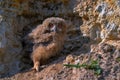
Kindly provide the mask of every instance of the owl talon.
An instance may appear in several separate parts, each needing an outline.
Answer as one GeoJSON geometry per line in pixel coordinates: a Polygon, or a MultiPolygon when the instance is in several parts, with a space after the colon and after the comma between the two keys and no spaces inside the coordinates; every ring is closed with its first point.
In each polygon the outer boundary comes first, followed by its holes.
{"type": "Polygon", "coordinates": [[[34,67],[29,70],[39,72],[39,68],[36,68],[34,67]]]}

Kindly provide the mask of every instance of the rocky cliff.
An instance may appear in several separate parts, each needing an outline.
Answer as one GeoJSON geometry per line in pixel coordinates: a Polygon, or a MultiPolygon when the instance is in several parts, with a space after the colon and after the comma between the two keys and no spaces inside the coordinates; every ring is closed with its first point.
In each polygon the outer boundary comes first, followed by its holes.
{"type": "Polygon", "coordinates": [[[120,0],[0,0],[0,79],[3,80],[28,80],[26,79],[33,80],[89,80],[109,80],[107,79],[114,80],[120,80],[120,65],[120,60],[119,56],[120,52],[120,0]],[[59,56],[54,57],[49,60],[48,64],[44,65],[46,66],[40,66],[43,67],[40,72],[29,71],[33,64],[30,58],[30,55],[32,51],[32,43],[30,46],[26,41],[26,36],[39,24],[41,24],[44,19],[48,17],[52,17],[55,16],[63,18],[64,18],[68,24],[68,28],[66,40],[64,47],[59,56]],[[94,65],[95,64],[96,65],[92,68],[90,67],[94,65]],[[80,65],[84,65],[85,66],[80,67],[80,65]],[[65,63],[68,67],[64,66],[65,63]],[[77,68],[75,67],[77,64],[77,68]]]}

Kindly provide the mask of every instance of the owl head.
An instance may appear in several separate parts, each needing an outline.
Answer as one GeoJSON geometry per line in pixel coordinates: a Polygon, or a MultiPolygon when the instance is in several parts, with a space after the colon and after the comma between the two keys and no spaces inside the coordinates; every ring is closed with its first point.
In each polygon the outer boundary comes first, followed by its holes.
{"type": "Polygon", "coordinates": [[[45,20],[43,22],[44,27],[46,27],[46,31],[44,32],[48,33],[47,32],[51,33],[52,32],[60,34],[62,33],[63,35],[66,31],[66,23],[64,19],[56,17],[50,17],[52,18],[48,18],[45,20]]]}

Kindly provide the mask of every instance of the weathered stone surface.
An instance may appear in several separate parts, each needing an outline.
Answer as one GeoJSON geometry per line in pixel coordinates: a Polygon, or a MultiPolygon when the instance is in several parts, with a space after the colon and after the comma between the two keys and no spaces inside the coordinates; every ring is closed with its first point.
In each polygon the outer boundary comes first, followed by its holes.
{"type": "Polygon", "coordinates": [[[98,0],[99,1],[93,1],[92,3],[92,0],[87,0],[85,1],[80,2],[82,1],[80,1],[78,5],[74,8],[74,12],[79,13],[79,14],[83,19],[84,22],[81,27],[81,32],[82,30],[83,35],[87,35],[88,36],[93,40],[99,40],[103,42],[106,40],[120,39],[119,34],[120,36],[119,29],[120,20],[119,16],[120,18],[120,13],[119,0],[114,1],[112,0],[106,0],[102,1],[98,0]]]}
{"type": "Polygon", "coordinates": [[[12,28],[13,28],[12,25],[12,24],[11,22],[9,26],[9,22],[5,21],[2,21],[0,24],[0,39],[1,37],[0,44],[0,64],[2,65],[0,65],[2,69],[0,70],[0,74],[4,74],[8,73],[8,72],[12,74],[15,73],[16,73],[16,71],[20,68],[18,67],[19,63],[18,58],[17,59],[18,53],[19,55],[22,49],[21,44],[19,40],[19,38],[18,40],[16,36],[15,38],[15,35],[12,28]]]}

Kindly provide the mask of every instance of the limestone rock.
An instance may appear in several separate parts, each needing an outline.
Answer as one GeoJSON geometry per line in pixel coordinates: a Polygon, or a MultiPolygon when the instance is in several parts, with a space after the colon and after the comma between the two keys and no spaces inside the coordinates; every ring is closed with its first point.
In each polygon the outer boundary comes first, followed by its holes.
{"type": "Polygon", "coordinates": [[[120,35],[119,32],[119,26],[120,20],[119,16],[120,16],[119,10],[120,12],[119,4],[119,0],[113,1],[114,0],[110,0],[100,1],[100,0],[92,2],[92,0],[88,0],[81,2],[74,8],[74,12],[79,13],[79,14],[83,19],[84,22],[83,23],[81,27],[80,25],[81,30],[83,34],[83,35],[87,35],[88,36],[93,40],[95,39],[98,41],[99,40],[103,42],[106,40],[111,40],[111,39],[113,40],[120,39],[119,36],[120,35]],[[98,26],[96,27],[100,29],[97,29],[93,26],[95,25],[98,26]],[[100,24],[98,25],[96,25],[97,22],[98,23],[100,24]],[[100,39],[96,39],[96,38],[98,38],[100,39]],[[90,5],[92,4],[93,6],[90,5]],[[83,7],[85,8],[82,8],[83,7]],[[95,36],[96,35],[98,36],[95,36]]]}

